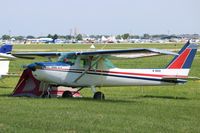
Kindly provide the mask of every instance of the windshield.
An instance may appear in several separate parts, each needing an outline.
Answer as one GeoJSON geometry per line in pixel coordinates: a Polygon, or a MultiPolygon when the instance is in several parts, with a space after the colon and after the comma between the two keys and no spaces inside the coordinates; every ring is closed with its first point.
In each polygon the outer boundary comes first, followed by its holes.
{"type": "Polygon", "coordinates": [[[111,68],[115,68],[115,67],[110,60],[106,58],[107,59],[104,59],[105,68],[107,69],[111,68]]]}
{"type": "Polygon", "coordinates": [[[63,54],[65,55],[61,55],[58,59],[58,62],[61,62],[66,63],[72,65],[75,63],[76,57],[75,55],[69,54],[63,54]]]}

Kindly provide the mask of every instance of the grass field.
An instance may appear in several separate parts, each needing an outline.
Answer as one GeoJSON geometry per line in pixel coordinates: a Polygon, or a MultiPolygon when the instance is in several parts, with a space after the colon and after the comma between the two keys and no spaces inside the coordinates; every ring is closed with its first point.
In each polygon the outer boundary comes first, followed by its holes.
{"type": "MultiPolygon", "coordinates": [[[[195,133],[200,132],[200,81],[190,81],[185,85],[153,87],[155,86],[145,87],[121,87],[99,88],[106,96],[106,101],[95,101],[91,99],[92,95],[91,90],[88,88],[80,92],[84,97],[80,99],[63,99],[61,98],[55,99],[18,98],[9,96],[18,81],[18,77],[11,77],[0,80],[0,132],[4,133],[7,132],[59,132],[75,133],[84,132],[88,133],[89,132],[109,132],[131,132],[129,133],[138,132],[166,132],[195,133]]],[[[164,67],[172,58],[171,56],[163,56],[159,57],[131,60],[115,61],[113,63],[117,66],[128,68],[164,67]]],[[[16,45],[14,51],[20,51],[26,49],[34,52],[37,49],[48,51],[53,51],[61,49],[63,51],[87,49],[91,45],[30,45],[24,46],[20,45],[16,45]]],[[[104,48],[109,49],[117,48],[115,49],[141,47],[153,47],[169,49],[179,49],[182,45],[178,44],[162,45],[143,45],[139,44],[135,45],[125,44],[118,44],[116,45],[108,45],[104,48]]],[[[23,72],[21,66],[39,60],[45,60],[40,58],[36,60],[22,60],[12,61],[10,69],[11,72],[19,73],[23,72]]],[[[200,77],[200,53],[198,53],[193,64],[190,76],[196,76],[200,77]]],[[[98,45],[97,48],[102,48],[104,45],[98,45]]]]}

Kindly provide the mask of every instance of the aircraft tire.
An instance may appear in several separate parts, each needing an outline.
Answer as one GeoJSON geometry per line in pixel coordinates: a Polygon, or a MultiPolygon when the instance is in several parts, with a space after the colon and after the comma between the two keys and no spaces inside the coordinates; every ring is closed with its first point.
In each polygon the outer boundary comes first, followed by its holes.
{"type": "Polygon", "coordinates": [[[105,95],[101,92],[95,92],[94,97],[93,95],[93,99],[98,100],[104,100],[105,99],[105,95]]]}
{"type": "Polygon", "coordinates": [[[49,94],[45,92],[44,95],[43,93],[41,97],[44,98],[51,98],[51,95],[47,95],[49,94]]]}
{"type": "Polygon", "coordinates": [[[72,98],[73,96],[72,92],[68,91],[64,91],[63,95],[62,93],[62,98],[72,98]]]}

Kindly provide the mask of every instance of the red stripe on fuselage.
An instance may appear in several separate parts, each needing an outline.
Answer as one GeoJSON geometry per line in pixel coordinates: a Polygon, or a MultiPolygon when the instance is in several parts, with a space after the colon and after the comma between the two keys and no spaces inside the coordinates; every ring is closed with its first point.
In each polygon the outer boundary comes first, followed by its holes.
{"type": "Polygon", "coordinates": [[[178,75],[180,76],[174,75],[165,75],[153,74],[149,74],[135,73],[126,72],[122,72],[108,71],[103,71],[97,70],[97,72],[102,72],[110,74],[123,74],[128,75],[141,76],[145,76],[158,77],[171,76],[175,76],[181,78],[185,78],[188,76],[184,76],[178,75]]]}
{"type": "Polygon", "coordinates": [[[174,60],[172,64],[169,64],[171,65],[167,68],[170,69],[178,69],[182,68],[182,67],[187,59],[191,51],[192,50],[188,48],[178,57],[176,57],[178,58],[174,60]]]}
{"type": "MultiPolygon", "coordinates": [[[[150,74],[144,73],[146,74],[141,73],[137,73],[125,72],[109,71],[99,70],[89,70],[88,73],[93,73],[98,72],[96,73],[100,73],[104,74],[102,73],[111,74],[117,74],[128,76],[128,75],[137,76],[148,76],[161,78],[162,77],[170,76],[178,78],[187,78],[187,76],[179,75],[171,75],[155,74],[150,74]]],[[[59,69],[61,68],[57,69],[53,68],[54,69],[48,68],[46,70],[61,71],[72,71],[81,73],[86,70],[83,69],[59,69]]]]}

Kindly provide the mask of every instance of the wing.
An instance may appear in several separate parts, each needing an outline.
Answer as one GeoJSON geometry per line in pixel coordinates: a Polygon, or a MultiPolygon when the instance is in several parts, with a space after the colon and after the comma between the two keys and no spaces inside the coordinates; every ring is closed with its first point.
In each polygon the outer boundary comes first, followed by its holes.
{"type": "Polygon", "coordinates": [[[142,48],[138,48],[136,49],[119,50],[106,50],[98,51],[82,52],[77,52],[76,54],[77,56],[81,56],[81,58],[87,57],[90,56],[105,56],[109,58],[136,58],[152,56],[159,55],[178,55],[177,53],[169,51],[157,49],[148,49],[142,48]]]}
{"type": "Polygon", "coordinates": [[[32,59],[33,59],[38,56],[41,57],[52,57],[50,58],[55,57],[57,57],[61,55],[63,53],[61,52],[18,52],[16,53],[12,53],[12,55],[19,58],[32,59]]]}
{"type": "Polygon", "coordinates": [[[12,60],[17,58],[12,55],[3,53],[0,53],[0,61],[5,60],[12,60]]]}
{"type": "Polygon", "coordinates": [[[169,55],[178,55],[177,53],[169,51],[156,49],[150,49],[140,48],[138,48],[136,49],[117,50],[104,50],[98,51],[80,52],[24,52],[14,53],[11,55],[17,56],[15,57],[26,58],[38,56],[45,57],[57,57],[61,56],[70,57],[79,56],[82,58],[87,58],[90,56],[98,57],[99,56],[103,56],[113,58],[111,57],[118,58],[135,58],[151,56],[160,55],[164,55],[162,54],[169,55]]]}

